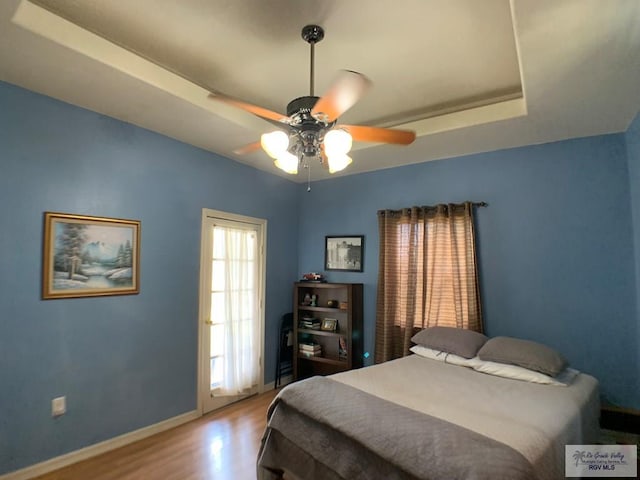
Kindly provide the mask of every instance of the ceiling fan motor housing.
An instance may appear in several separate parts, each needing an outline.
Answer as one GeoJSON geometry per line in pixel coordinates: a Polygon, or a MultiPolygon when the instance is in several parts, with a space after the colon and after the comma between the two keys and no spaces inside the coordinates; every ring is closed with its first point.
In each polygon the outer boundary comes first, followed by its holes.
{"type": "Polygon", "coordinates": [[[311,119],[315,122],[315,118],[311,117],[310,113],[315,105],[320,98],[316,96],[302,96],[304,97],[299,97],[291,101],[287,106],[287,116],[292,117],[305,114],[311,119]]]}
{"type": "Polygon", "coordinates": [[[332,127],[333,123],[328,124],[317,119],[311,115],[311,111],[319,99],[319,97],[313,96],[304,96],[292,100],[287,106],[287,115],[290,119],[291,134],[301,140],[300,144],[296,142],[291,142],[292,147],[295,151],[290,152],[296,155],[303,155],[307,157],[314,157],[319,156],[319,148],[324,136],[325,131],[332,127]]]}

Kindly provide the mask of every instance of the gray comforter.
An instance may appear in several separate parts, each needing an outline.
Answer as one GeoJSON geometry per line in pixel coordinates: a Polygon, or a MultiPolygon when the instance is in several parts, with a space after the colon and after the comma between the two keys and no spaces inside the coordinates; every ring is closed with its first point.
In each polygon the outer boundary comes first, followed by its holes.
{"type": "Polygon", "coordinates": [[[459,426],[376,397],[344,384],[325,377],[316,377],[287,386],[276,398],[268,411],[268,424],[262,442],[257,465],[259,480],[280,479],[285,471],[288,479],[319,480],[401,479],[492,480],[522,480],[536,479],[532,466],[519,452],[504,444],[459,426]]]}

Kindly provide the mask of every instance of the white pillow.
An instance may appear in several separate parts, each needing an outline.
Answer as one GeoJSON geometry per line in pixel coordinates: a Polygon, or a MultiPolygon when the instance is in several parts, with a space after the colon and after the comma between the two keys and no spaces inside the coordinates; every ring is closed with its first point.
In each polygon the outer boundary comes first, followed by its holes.
{"type": "Polygon", "coordinates": [[[579,373],[576,369],[567,368],[555,377],[521,367],[517,366],[488,361],[477,360],[472,367],[476,371],[506,378],[520,380],[534,383],[559,386],[568,386],[579,373]]]}
{"type": "Polygon", "coordinates": [[[422,345],[415,345],[409,349],[410,351],[420,356],[434,360],[436,360],[455,365],[473,368],[477,362],[483,362],[476,357],[468,359],[458,355],[437,350],[426,347],[422,345]]]}

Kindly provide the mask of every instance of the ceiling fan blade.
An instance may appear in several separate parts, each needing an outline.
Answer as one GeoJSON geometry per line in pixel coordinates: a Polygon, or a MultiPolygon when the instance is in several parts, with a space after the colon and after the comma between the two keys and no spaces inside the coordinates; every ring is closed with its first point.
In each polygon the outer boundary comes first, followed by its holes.
{"type": "Polygon", "coordinates": [[[346,129],[355,141],[384,143],[406,145],[410,144],[416,139],[416,134],[414,131],[393,129],[377,127],[353,125],[339,125],[336,127],[346,129]]]}
{"type": "Polygon", "coordinates": [[[222,94],[211,94],[207,97],[213,100],[222,102],[244,110],[257,116],[265,119],[285,123],[288,117],[282,114],[254,105],[242,101],[222,94]]]}
{"type": "Polygon", "coordinates": [[[241,155],[252,153],[257,150],[261,149],[261,142],[257,141],[235,149],[233,151],[234,154],[241,155]]]}
{"type": "Polygon", "coordinates": [[[311,113],[312,116],[323,121],[332,122],[354,105],[370,86],[372,82],[365,76],[356,72],[344,70],[333,83],[329,89],[316,103],[311,113]]]}

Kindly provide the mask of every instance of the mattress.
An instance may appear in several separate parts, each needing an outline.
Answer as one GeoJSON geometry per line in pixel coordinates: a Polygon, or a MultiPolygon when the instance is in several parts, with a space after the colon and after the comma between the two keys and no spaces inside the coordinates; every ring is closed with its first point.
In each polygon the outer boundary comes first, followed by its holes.
{"type": "MultiPolygon", "coordinates": [[[[332,375],[327,378],[376,398],[421,414],[426,418],[433,417],[474,432],[488,439],[486,443],[496,441],[516,451],[528,461],[538,480],[554,480],[564,478],[565,444],[587,444],[595,442],[598,435],[599,400],[598,383],[594,377],[580,373],[569,386],[551,386],[498,377],[477,372],[469,368],[444,363],[415,355],[402,358],[373,366],[332,375]]],[[[260,457],[269,458],[285,471],[292,456],[309,459],[318,464],[316,470],[323,473],[308,478],[323,478],[331,468],[330,462],[314,451],[305,452],[296,439],[289,439],[289,449],[282,449],[278,452],[269,452],[270,443],[286,442],[281,432],[271,432],[268,424],[257,468],[259,478],[279,478],[261,475],[260,457]]],[[[329,421],[325,422],[321,417],[314,419],[302,418],[303,423],[321,428],[332,428],[329,421]]],[[[279,415],[301,416],[287,407],[279,415]]],[[[415,474],[409,478],[432,478],[426,471],[423,477],[415,474]]],[[[362,442],[355,441],[345,445],[354,444],[354,448],[362,448],[362,442]]],[[[280,425],[287,425],[287,419],[280,418],[280,425]]],[[[378,478],[374,475],[361,475],[361,478],[378,478]]],[[[335,399],[335,406],[341,405],[340,399],[335,399]]],[[[283,390],[274,401],[276,405],[283,390]]],[[[463,449],[464,444],[453,447],[463,449]]],[[[400,473],[397,478],[406,478],[400,473]]]]}

